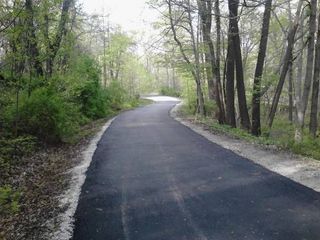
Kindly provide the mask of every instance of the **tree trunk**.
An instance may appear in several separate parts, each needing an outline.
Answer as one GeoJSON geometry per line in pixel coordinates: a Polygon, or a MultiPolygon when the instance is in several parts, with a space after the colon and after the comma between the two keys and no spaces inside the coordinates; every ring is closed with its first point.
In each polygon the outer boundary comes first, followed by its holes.
{"type": "Polygon", "coordinates": [[[317,38],[316,49],[314,67],[313,85],[312,88],[311,107],[310,122],[309,129],[311,134],[314,139],[316,136],[318,125],[318,104],[319,88],[320,68],[320,16],[319,14],[318,21],[317,38]]]}
{"type": "Polygon", "coordinates": [[[288,119],[292,124],[293,120],[293,59],[291,55],[291,58],[288,73],[289,71],[288,80],[288,85],[289,83],[288,92],[289,104],[288,115],[288,119]]]}
{"type": "Polygon", "coordinates": [[[302,117],[301,122],[299,122],[300,127],[303,128],[304,124],[305,116],[308,104],[309,97],[312,80],[314,61],[314,52],[315,40],[316,24],[317,4],[317,0],[310,0],[309,5],[310,10],[309,25],[308,47],[307,54],[306,71],[304,87],[302,97],[302,117]]]}
{"type": "Polygon", "coordinates": [[[272,126],[275,115],[284,83],[286,76],[290,63],[296,32],[299,25],[299,19],[302,6],[303,0],[299,0],[296,14],[295,19],[290,28],[288,35],[288,43],[284,59],[284,63],[281,71],[279,80],[272,103],[271,109],[269,113],[268,120],[268,127],[271,128],[272,126]]]}
{"type": "Polygon", "coordinates": [[[260,43],[258,57],[255,71],[253,88],[252,107],[252,129],[251,131],[253,135],[259,136],[261,133],[261,125],[260,118],[261,112],[260,108],[261,90],[261,80],[263,72],[265,58],[266,54],[268,39],[270,20],[271,12],[272,0],[267,0],[265,4],[265,8],[264,13],[262,26],[260,43]]]}
{"type": "Polygon", "coordinates": [[[216,114],[216,116],[220,124],[223,124],[225,121],[225,116],[221,93],[219,90],[219,87],[216,70],[217,70],[214,48],[211,38],[211,34],[212,10],[212,0],[198,0],[199,13],[201,20],[201,25],[203,36],[203,40],[205,47],[205,52],[206,72],[208,80],[208,87],[209,97],[211,100],[215,100],[218,108],[216,114]]]}
{"type": "Polygon", "coordinates": [[[223,110],[222,116],[224,117],[224,122],[225,120],[225,108],[224,99],[223,88],[221,82],[220,66],[221,54],[221,27],[220,8],[220,4],[219,0],[215,0],[214,12],[215,16],[216,26],[216,72],[217,88],[220,95],[221,106],[221,111],[223,110]]]}
{"type": "MultiPolygon", "coordinates": [[[[294,118],[295,126],[295,134],[294,138],[296,142],[300,142],[302,139],[302,130],[299,126],[299,122],[302,122],[302,86],[303,76],[304,56],[304,40],[302,36],[300,40],[299,39],[299,44],[298,49],[302,49],[297,60],[297,73],[296,84],[295,89],[296,87],[295,94],[296,92],[295,101],[295,120],[294,118]]],[[[304,37],[304,18],[302,17],[301,16],[299,30],[299,34],[304,37]]]]}
{"type": "Polygon", "coordinates": [[[234,98],[235,94],[234,87],[234,73],[235,69],[234,58],[234,51],[232,38],[230,33],[229,31],[228,38],[228,46],[226,64],[226,118],[227,124],[228,124],[233,127],[236,127],[235,108],[234,98]]]}
{"type": "Polygon", "coordinates": [[[244,77],[242,60],[240,40],[238,24],[238,10],[239,0],[229,0],[228,3],[230,15],[229,18],[231,28],[229,30],[232,37],[234,58],[235,63],[236,67],[236,77],[237,81],[236,82],[238,98],[239,105],[240,121],[242,129],[250,130],[250,120],[248,112],[246,97],[245,87],[244,82],[244,77]]]}
{"type": "Polygon", "coordinates": [[[297,142],[301,142],[303,137],[303,131],[305,120],[305,116],[307,108],[309,98],[309,94],[311,86],[313,70],[314,58],[314,44],[315,40],[316,22],[316,16],[317,0],[311,0],[309,4],[310,13],[309,20],[309,24],[308,31],[309,29],[308,42],[307,55],[306,70],[302,95],[297,102],[297,116],[296,120],[295,141],[297,142]]]}
{"type": "Polygon", "coordinates": [[[201,85],[201,80],[200,65],[199,52],[197,47],[196,40],[194,33],[194,31],[191,14],[191,5],[190,0],[188,0],[188,11],[187,9],[188,17],[188,22],[190,29],[190,33],[192,45],[192,48],[195,61],[195,67],[194,65],[195,72],[194,70],[196,81],[197,87],[198,107],[198,112],[200,115],[204,115],[206,114],[204,102],[204,98],[201,85]]]}
{"type": "Polygon", "coordinates": [[[61,44],[63,36],[65,35],[66,31],[66,26],[69,14],[69,10],[73,1],[74,0],[64,0],[62,6],[61,15],[57,31],[55,35],[54,40],[49,46],[50,52],[48,58],[48,63],[47,67],[48,67],[47,71],[49,76],[52,75],[53,70],[53,66],[54,60],[57,54],[61,44]]]}
{"type": "Polygon", "coordinates": [[[25,5],[26,11],[27,37],[28,45],[30,61],[32,68],[30,71],[35,70],[36,75],[41,76],[43,75],[43,70],[42,65],[40,61],[40,56],[39,51],[37,45],[37,41],[35,32],[36,30],[34,24],[34,15],[33,4],[32,0],[26,0],[25,5]]]}
{"type": "Polygon", "coordinates": [[[202,91],[201,83],[200,78],[199,57],[198,53],[196,49],[194,36],[192,24],[190,17],[190,9],[188,9],[188,13],[189,23],[191,34],[191,39],[193,47],[193,52],[195,60],[195,64],[192,64],[188,57],[182,44],[178,37],[176,32],[175,25],[172,12],[172,0],[168,0],[167,2],[168,6],[169,14],[170,27],[173,34],[174,39],[178,46],[181,54],[184,60],[188,65],[192,67],[192,68],[191,72],[193,76],[196,83],[197,101],[197,112],[201,114],[201,115],[205,115],[204,99],[202,91]]]}

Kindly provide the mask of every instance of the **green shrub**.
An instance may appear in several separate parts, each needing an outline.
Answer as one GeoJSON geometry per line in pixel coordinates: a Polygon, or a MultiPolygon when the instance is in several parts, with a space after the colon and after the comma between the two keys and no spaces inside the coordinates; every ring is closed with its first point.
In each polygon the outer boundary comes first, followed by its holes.
{"type": "Polygon", "coordinates": [[[108,99],[106,91],[102,89],[99,83],[95,82],[88,82],[87,84],[82,87],[81,92],[78,98],[78,102],[80,105],[80,109],[83,114],[87,117],[91,119],[96,119],[104,117],[109,113],[108,106],[108,99]]]}
{"type": "Polygon", "coordinates": [[[180,97],[181,95],[181,93],[174,88],[165,86],[161,87],[160,91],[161,95],[176,97],[180,97]]]}
{"type": "Polygon", "coordinates": [[[11,186],[7,185],[0,187],[0,213],[3,214],[13,214],[19,212],[19,208],[20,208],[19,204],[20,196],[21,198],[21,193],[18,191],[14,191],[11,186]]]}
{"type": "Polygon", "coordinates": [[[77,106],[53,91],[47,88],[40,88],[34,91],[33,91],[30,97],[25,97],[21,104],[19,115],[19,129],[20,133],[33,135],[46,142],[59,142],[72,135],[76,132],[82,119],[77,106]]]}
{"type": "Polygon", "coordinates": [[[215,118],[216,116],[216,112],[218,108],[216,103],[214,103],[216,102],[212,100],[208,100],[206,101],[205,102],[205,107],[207,116],[209,116],[215,118]]]}
{"type": "Polygon", "coordinates": [[[110,113],[110,109],[108,107],[108,99],[106,90],[101,86],[100,75],[100,71],[99,64],[93,59],[86,55],[79,55],[76,59],[67,75],[62,81],[67,85],[67,91],[69,95],[79,107],[82,114],[88,118],[93,120],[104,117],[110,113]]]}
{"type": "Polygon", "coordinates": [[[123,105],[127,99],[127,94],[125,90],[123,89],[118,81],[112,81],[106,90],[106,94],[107,100],[109,105],[113,111],[118,111],[122,109],[123,107],[123,105]]]}
{"type": "Polygon", "coordinates": [[[320,160],[320,141],[319,139],[315,139],[311,138],[313,137],[305,136],[302,141],[301,143],[295,143],[294,140],[289,141],[289,143],[288,144],[290,149],[295,153],[303,155],[314,158],[320,160]]]}

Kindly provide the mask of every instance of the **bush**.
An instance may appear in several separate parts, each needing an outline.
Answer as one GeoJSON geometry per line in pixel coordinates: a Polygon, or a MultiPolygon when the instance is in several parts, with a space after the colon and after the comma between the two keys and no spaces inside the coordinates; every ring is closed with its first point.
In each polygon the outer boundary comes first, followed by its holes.
{"type": "Polygon", "coordinates": [[[127,99],[126,98],[127,94],[125,90],[123,89],[118,81],[112,81],[106,90],[106,94],[108,103],[112,110],[114,111],[118,111],[122,109],[123,107],[123,105],[127,99]]]}
{"type": "Polygon", "coordinates": [[[175,89],[170,87],[164,86],[162,87],[161,87],[160,91],[161,95],[176,97],[180,97],[181,95],[181,93],[175,89]]]}
{"type": "Polygon", "coordinates": [[[302,141],[301,143],[295,143],[294,140],[289,141],[289,146],[291,150],[295,153],[310,157],[320,160],[320,140],[318,139],[313,139],[312,137],[306,136],[305,136],[302,141]]]}
{"type": "Polygon", "coordinates": [[[67,91],[71,97],[80,108],[81,113],[88,118],[93,120],[104,117],[110,113],[110,111],[108,108],[108,99],[106,91],[101,85],[100,76],[100,69],[98,64],[96,61],[85,55],[81,55],[76,58],[71,69],[63,80],[64,83],[67,82],[67,91]]]}
{"type": "Polygon", "coordinates": [[[53,91],[47,88],[41,88],[32,92],[31,96],[27,98],[24,98],[21,104],[19,115],[19,129],[20,133],[33,135],[46,142],[52,143],[53,142],[61,142],[66,138],[74,134],[78,128],[82,117],[76,105],[69,102],[69,101],[53,91]]]}
{"type": "Polygon", "coordinates": [[[83,114],[87,117],[91,119],[96,119],[104,117],[110,112],[108,109],[108,99],[106,91],[102,89],[99,83],[95,82],[89,82],[85,85],[84,85],[78,98],[78,101],[80,105],[80,109],[83,114]]]}

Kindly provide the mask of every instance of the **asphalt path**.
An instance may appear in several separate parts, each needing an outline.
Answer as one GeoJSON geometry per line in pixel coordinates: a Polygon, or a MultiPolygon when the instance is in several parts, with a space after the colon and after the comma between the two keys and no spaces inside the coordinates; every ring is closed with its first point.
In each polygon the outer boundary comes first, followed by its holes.
{"type": "Polygon", "coordinates": [[[125,112],[118,116],[103,136],[94,155],[83,187],[75,217],[73,240],[232,240],[320,240],[320,194],[306,187],[274,173],[207,140],[171,118],[167,112],[176,104],[172,102],[160,102],[148,106],[125,112]]]}

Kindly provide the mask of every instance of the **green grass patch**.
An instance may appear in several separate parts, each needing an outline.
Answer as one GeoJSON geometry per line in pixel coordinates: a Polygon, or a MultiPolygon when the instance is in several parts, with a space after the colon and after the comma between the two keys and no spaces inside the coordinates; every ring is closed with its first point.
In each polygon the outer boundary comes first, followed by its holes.
{"type": "Polygon", "coordinates": [[[214,118],[210,117],[204,117],[193,114],[193,109],[184,104],[180,109],[179,113],[184,117],[186,117],[198,123],[202,124],[209,130],[214,133],[226,135],[233,138],[237,139],[241,139],[251,143],[257,144],[265,146],[276,146],[280,150],[287,150],[300,155],[320,160],[320,139],[318,138],[314,139],[309,136],[307,131],[305,129],[303,140],[299,143],[294,142],[294,136],[295,128],[293,124],[289,123],[285,116],[281,116],[275,119],[272,130],[269,131],[269,129],[265,127],[262,128],[262,135],[258,137],[251,135],[248,131],[238,128],[233,128],[228,125],[220,125],[214,118]]]}

